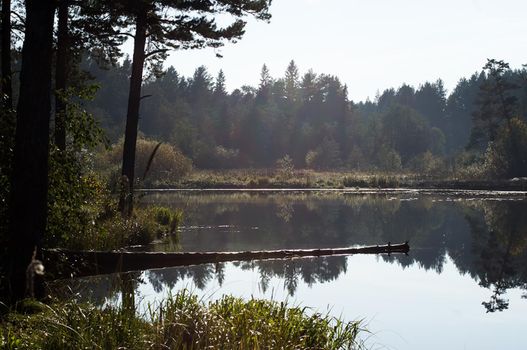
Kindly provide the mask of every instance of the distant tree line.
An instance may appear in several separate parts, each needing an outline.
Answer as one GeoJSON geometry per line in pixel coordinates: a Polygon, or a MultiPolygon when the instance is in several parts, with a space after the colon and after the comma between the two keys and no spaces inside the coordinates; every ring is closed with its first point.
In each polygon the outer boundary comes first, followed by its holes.
{"type": "MultiPolygon", "coordinates": [[[[523,124],[527,115],[527,89],[526,70],[511,70],[501,61],[490,60],[483,70],[460,80],[451,93],[447,93],[442,81],[426,82],[417,88],[404,84],[396,89],[392,88],[379,93],[374,100],[356,103],[349,100],[347,86],[335,76],[315,73],[311,70],[301,75],[294,61],[290,62],[281,78],[273,78],[265,64],[261,70],[258,87],[243,86],[229,93],[225,88],[226,76],[221,70],[214,79],[204,66],[198,67],[192,77],[183,77],[173,66],[166,69],[162,75],[144,81],[143,92],[147,97],[141,105],[139,128],[146,136],[172,143],[181,149],[198,168],[213,168],[270,167],[287,155],[291,158],[295,167],[322,169],[384,170],[393,171],[408,170],[423,173],[449,169],[478,161],[482,162],[490,142],[496,142],[502,120],[517,118],[523,124]],[[502,70],[496,72],[499,62],[502,70]],[[507,115],[502,117],[504,107],[507,115]]],[[[88,108],[98,117],[114,142],[122,135],[125,94],[130,72],[130,62],[127,58],[121,64],[106,70],[99,68],[88,58],[83,65],[101,83],[101,91],[88,108]]]]}

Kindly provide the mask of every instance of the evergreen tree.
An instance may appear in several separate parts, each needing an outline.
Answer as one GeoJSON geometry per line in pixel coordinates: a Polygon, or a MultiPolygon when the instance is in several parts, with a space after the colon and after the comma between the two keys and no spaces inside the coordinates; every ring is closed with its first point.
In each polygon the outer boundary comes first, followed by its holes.
{"type": "Polygon", "coordinates": [[[472,126],[472,115],[476,107],[475,103],[479,89],[479,87],[484,79],[484,75],[475,73],[468,79],[462,78],[456,86],[453,91],[447,99],[446,112],[447,125],[445,133],[446,137],[446,144],[447,152],[450,154],[463,149],[468,145],[472,126]]]}
{"type": "Polygon", "coordinates": [[[110,11],[108,2],[102,1],[77,2],[72,0],[58,0],[57,16],[55,74],[55,125],[54,136],[56,146],[63,152],[66,148],[66,141],[67,123],[66,119],[68,100],[73,98],[68,90],[69,87],[82,88],[87,79],[78,69],[82,56],[87,52],[96,57],[99,63],[114,62],[120,54],[119,47],[122,43],[123,39],[118,30],[122,24],[117,16],[110,11]]]}
{"type": "Polygon", "coordinates": [[[220,69],[217,76],[214,87],[214,95],[218,98],[224,98],[227,94],[225,82],[226,80],[224,72],[220,69]]]}
{"type": "Polygon", "coordinates": [[[114,7],[119,13],[123,13],[129,20],[129,24],[134,27],[134,48],[128,105],[123,155],[122,175],[127,179],[128,187],[121,197],[119,206],[124,215],[130,215],[133,207],[133,192],[135,177],[134,173],[135,163],[135,151],[138,127],[142,80],[145,61],[149,58],[157,58],[158,62],[164,58],[168,49],[190,49],[206,47],[221,47],[225,41],[232,41],[241,38],[244,33],[245,23],[241,18],[251,15],[262,20],[267,20],[271,17],[268,12],[270,0],[220,0],[191,2],[171,1],[140,0],[126,1],[114,1],[114,7]],[[225,15],[235,18],[234,22],[225,27],[218,27],[214,15],[225,15]]]}
{"type": "Polygon", "coordinates": [[[444,131],[446,128],[446,92],[442,80],[438,79],[435,83],[431,83],[427,82],[418,89],[415,94],[415,109],[425,117],[429,122],[431,126],[437,127],[444,131]]]}
{"type": "Polygon", "coordinates": [[[515,114],[517,110],[517,98],[511,92],[519,87],[515,84],[510,82],[505,75],[510,69],[507,62],[489,59],[487,63],[483,68],[486,73],[486,80],[481,84],[478,98],[476,102],[479,108],[473,113],[473,125],[469,147],[485,149],[488,142],[492,142],[496,139],[499,127],[505,121],[509,121],[515,114]]]}
{"type": "Polygon", "coordinates": [[[285,95],[289,101],[294,102],[298,99],[299,87],[299,72],[294,60],[291,60],[286,70],[285,75],[285,95]]]}

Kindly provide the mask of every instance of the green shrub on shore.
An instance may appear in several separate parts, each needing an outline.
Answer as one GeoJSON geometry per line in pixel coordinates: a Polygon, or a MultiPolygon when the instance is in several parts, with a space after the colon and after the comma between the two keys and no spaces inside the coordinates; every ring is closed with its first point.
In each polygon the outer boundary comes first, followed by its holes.
{"type": "Polygon", "coordinates": [[[155,207],[135,208],[133,215],[129,218],[123,218],[117,210],[111,212],[109,217],[104,217],[94,225],[94,229],[89,231],[85,237],[79,237],[72,242],[66,247],[70,248],[80,249],[109,250],[120,249],[128,246],[147,245],[155,240],[171,234],[177,238],[177,228],[182,219],[182,213],[179,209],[174,211],[166,208],[154,206],[155,207]]]}
{"type": "MultiPolygon", "coordinates": [[[[168,143],[161,143],[155,154],[147,173],[146,170],[151,156],[158,143],[158,141],[141,137],[137,139],[136,152],[136,158],[135,171],[136,181],[141,181],[141,185],[149,187],[157,187],[178,182],[182,178],[192,171],[192,164],[191,160],[184,156],[178,148],[168,143]]],[[[109,182],[116,182],[122,160],[123,144],[123,139],[115,144],[108,150],[101,151],[96,155],[95,164],[96,170],[108,177],[109,182]]]]}
{"type": "Polygon", "coordinates": [[[59,193],[63,200],[51,202],[48,219],[47,232],[45,236],[45,247],[56,247],[77,250],[113,250],[135,245],[146,245],[169,234],[177,237],[177,228],[182,220],[182,211],[157,206],[137,207],[130,218],[123,218],[117,207],[117,200],[96,176],[84,176],[79,178],[78,192],[74,193],[67,192],[68,196],[59,193]]]}
{"type": "Polygon", "coordinates": [[[138,315],[135,311],[122,307],[107,307],[100,309],[88,304],[79,304],[75,302],[60,303],[49,306],[43,306],[43,311],[28,315],[12,313],[7,316],[1,326],[0,348],[9,349],[199,349],[358,349],[362,347],[359,340],[360,322],[344,322],[331,316],[308,312],[306,308],[290,307],[286,304],[273,301],[251,299],[247,301],[230,296],[225,296],[218,300],[205,303],[186,291],[182,291],[168,298],[157,307],[150,306],[146,315],[138,315]]]}

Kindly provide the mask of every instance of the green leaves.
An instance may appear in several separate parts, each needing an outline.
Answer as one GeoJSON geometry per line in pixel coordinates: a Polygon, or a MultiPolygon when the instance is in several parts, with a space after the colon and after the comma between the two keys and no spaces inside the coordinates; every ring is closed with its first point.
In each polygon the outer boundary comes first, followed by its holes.
{"type": "Polygon", "coordinates": [[[63,91],[57,91],[57,98],[62,99],[66,107],[64,116],[67,133],[69,136],[68,143],[73,152],[92,149],[99,145],[108,143],[103,130],[92,114],[88,112],[84,108],[83,104],[87,101],[93,100],[99,88],[100,87],[96,84],[79,87],[71,87],[63,91]]]}

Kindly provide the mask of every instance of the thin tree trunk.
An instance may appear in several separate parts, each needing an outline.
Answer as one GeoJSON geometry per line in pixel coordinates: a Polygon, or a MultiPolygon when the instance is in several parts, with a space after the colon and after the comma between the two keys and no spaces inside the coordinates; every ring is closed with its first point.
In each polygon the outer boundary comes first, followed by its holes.
{"type": "Polygon", "coordinates": [[[1,29],[1,73],[2,77],[1,90],[6,97],[4,108],[8,109],[12,109],[12,86],[11,79],[12,81],[11,60],[11,22],[10,18],[11,12],[11,0],[2,0],[2,11],[1,16],[2,20],[1,29]]]}
{"type": "MultiPolygon", "coordinates": [[[[26,0],[26,26],[20,78],[20,94],[18,103],[11,194],[9,226],[9,266],[8,271],[10,294],[14,300],[24,298],[26,289],[26,270],[32,259],[33,251],[37,249],[37,259],[40,254],[41,240],[46,227],[47,211],[48,167],[51,79],[52,49],[55,0],[26,0]]],[[[35,295],[42,295],[42,289],[35,285],[35,295]]]]}
{"type": "Polygon", "coordinates": [[[126,182],[126,186],[122,190],[119,206],[121,211],[124,216],[130,216],[133,209],[133,197],[136,144],[137,137],[142,79],[145,56],[146,31],[147,25],[147,15],[146,10],[140,10],[136,18],[136,27],[134,39],[134,47],[128,104],[124,145],[123,152],[122,175],[126,182]]]}
{"type": "Polygon", "coordinates": [[[55,89],[57,93],[55,99],[55,145],[61,150],[66,150],[66,138],[65,111],[66,107],[63,99],[66,88],[68,73],[68,53],[69,45],[68,20],[68,0],[62,0],[59,5],[58,11],[57,49],[55,79],[55,89]]]}

